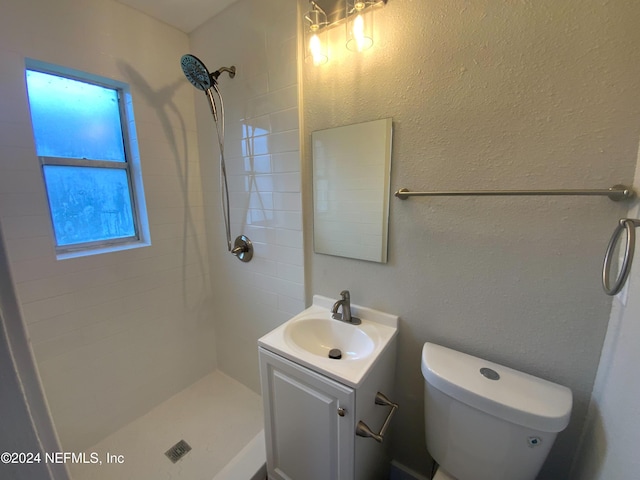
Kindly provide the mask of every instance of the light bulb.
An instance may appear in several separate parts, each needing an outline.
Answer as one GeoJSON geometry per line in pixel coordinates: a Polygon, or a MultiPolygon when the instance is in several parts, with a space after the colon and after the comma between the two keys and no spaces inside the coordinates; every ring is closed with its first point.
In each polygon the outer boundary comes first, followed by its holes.
{"type": "Polygon", "coordinates": [[[364,21],[361,15],[359,13],[354,20],[353,29],[354,38],[356,42],[358,51],[361,51],[369,47],[370,45],[366,45],[366,41],[370,41],[370,39],[367,39],[364,34],[364,21]]]}
{"type": "Polygon", "coordinates": [[[317,34],[314,33],[311,37],[309,41],[309,52],[313,59],[313,64],[316,66],[323,64],[327,61],[327,56],[323,53],[321,41],[317,34]]]}
{"type": "Polygon", "coordinates": [[[317,35],[318,34],[313,34],[309,42],[309,50],[313,58],[315,66],[318,62],[321,52],[321,44],[320,40],[317,35]]]}
{"type": "Polygon", "coordinates": [[[348,49],[360,52],[370,48],[373,44],[373,40],[371,34],[367,30],[368,25],[365,25],[365,21],[362,14],[356,5],[357,13],[351,22],[351,29],[347,46],[348,49]]]}
{"type": "Polygon", "coordinates": [[[313,1],[309,0],[312,8],[304,15],[303,20],[305,32],[305,62],[317,66],[324,64],[328,61],[327,48],[326,28],[328,25],[327,18],[324,10],[313,1]]]}

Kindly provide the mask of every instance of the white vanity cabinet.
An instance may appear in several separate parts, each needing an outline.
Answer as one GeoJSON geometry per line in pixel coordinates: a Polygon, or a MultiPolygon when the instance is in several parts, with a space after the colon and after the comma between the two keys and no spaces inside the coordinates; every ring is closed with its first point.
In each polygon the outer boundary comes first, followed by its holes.
{"type": "Polygon", "coordinates": [[[350,388],[272,353],[260,348],[260,365],[265,411],[265,433],[267,440],[267,459],[269,479],[288,480],[352,480],[354,467],[355,391],[350,388]]]}
{"type": "Polygon", "coordinates": [[[387,438],[381,445],[372,438],[356,436],[357,423],[362,420],[373,430],[377,432],[383,424],[389,413],[389,407],[374,404],[376,393],[383,392],[390,395],[393,387],[393,372],[395,364],[395,342],[391,343],[373,368],[370,375],[357,387],[348,386],[263,348],[259,347],[260,369],[264,409],[268,480],[387,480],[389,463],[387,438]]]}
{"type": "Polygon", "coordinates": [[[384,434],[398,406],[392,402],[396,352],[397,316],[354,305],[350,309],[362,322],[350,324],[334,319],[331,310],[334,300],[316,295],[312,306],[258,339],[261,382],[264,411],[268,479],[273,480],[386,480],[389,472],[388,440],[384,434]]]}

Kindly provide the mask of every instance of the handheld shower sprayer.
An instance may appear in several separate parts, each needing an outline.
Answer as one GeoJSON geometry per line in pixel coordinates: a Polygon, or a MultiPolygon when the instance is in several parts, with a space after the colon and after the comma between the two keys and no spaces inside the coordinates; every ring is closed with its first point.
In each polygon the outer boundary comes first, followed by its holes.
{"type": "Polygon", "coordinates": [[[236,66],[226,67],[222,67],[212,73],[210,73],[204,63],[194,55],[186,54],[181,57],[181,67],[186,77],[197,89],[205,91],[214,86],[217,82],[218,77],[224,72],[228,73],[230,78],[234,78],[236,73],[236,66]]]}
{"type": "Polygon", "coordinates": [[[221,95],[217,87],[217,79],[223,72],[227,72],[230,78],[234,78],[236,73],[236,66],[226,67],[222,67],[212,73],[210,73],[204,63],[194,55],[187,54],[182,56],[181,61],[181,67],[186,77],[194,87],[205,92],[210,104],[211,111],[215,121],[218,122],[217,108],[213,97],[212,90],[215,90],[221,101],[221,95]]]}
{"type": "Polygon", "coordinates": [[[224,152],[224,106],[221,93],[219,89],[217,80],[222,73],[227,72],[230,78],[234,78],[236,73],[236,66],[222,67],[212,73],[210,73],[202,61],[193,55],[188,54],[181,56],[181,66],[185,76],[194,87],[205,92],[208,99],[216,128],[220,153],[220,178],[222,201],[222,209],[225,226],[227,247],[228,251],[244,262],[250,261],[253,254],[253,247],[251,242],[245,235],[237,236],[232,248],[230,226],[230,218],[229,195],[225,161],[224,152]],[[220,117],[214,100],[213,91],[217,94],[220,107],[220,117]]]}

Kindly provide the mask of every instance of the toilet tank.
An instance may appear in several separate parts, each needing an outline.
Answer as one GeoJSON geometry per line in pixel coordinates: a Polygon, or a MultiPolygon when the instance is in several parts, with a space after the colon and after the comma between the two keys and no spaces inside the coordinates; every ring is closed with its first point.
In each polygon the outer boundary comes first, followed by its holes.
{"type": "Polygon", "coordinates": [[[568,425],[572,406],[572,393],[568,388],[518,371],[431,343],[423,345],[421,368],[425,381],[425,425],[427,449],[440,466],[459,480],[534,480],[555,440],[557,433],[568,425]]]}

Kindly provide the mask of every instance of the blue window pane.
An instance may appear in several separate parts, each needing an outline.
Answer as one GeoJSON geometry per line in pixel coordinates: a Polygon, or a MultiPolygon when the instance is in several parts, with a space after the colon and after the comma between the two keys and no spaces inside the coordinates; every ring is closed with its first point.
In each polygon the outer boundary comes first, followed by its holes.
{"type": "Polygon", "coordinates": [[[98,168],[45,165],[43,169],[54,229],[58,246],[136,236],[133,213],[126,170],[98,168]]]}
{"type": "Polygon", "coordinates": [[[26,75],[28,93],[37,152],[38,156],[96,159],[125,162],[123,138],[117,90],[36,71],[27,70],[26,75]]]}

